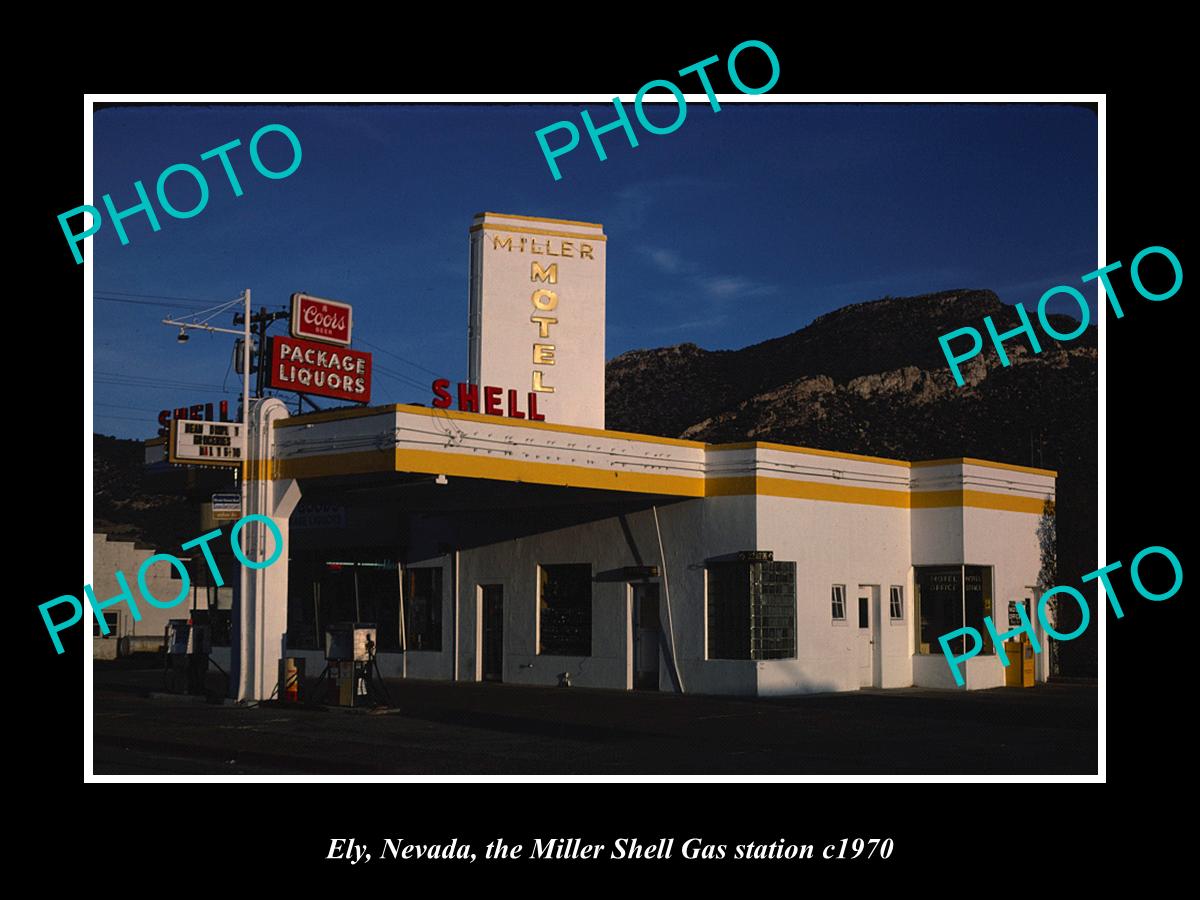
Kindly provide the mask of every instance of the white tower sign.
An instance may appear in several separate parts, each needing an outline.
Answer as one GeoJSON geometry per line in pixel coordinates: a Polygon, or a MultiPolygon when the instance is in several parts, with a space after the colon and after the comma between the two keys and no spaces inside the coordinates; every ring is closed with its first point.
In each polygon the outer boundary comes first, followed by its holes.
{"type": "Polygon", "coordinates": [[[470,379],[473,384],[536,393],[538,411],[550,422],[604,428],[605,340],[605,235],[600,224],[487,212],[478,214],[470,228],[470,379]]]}

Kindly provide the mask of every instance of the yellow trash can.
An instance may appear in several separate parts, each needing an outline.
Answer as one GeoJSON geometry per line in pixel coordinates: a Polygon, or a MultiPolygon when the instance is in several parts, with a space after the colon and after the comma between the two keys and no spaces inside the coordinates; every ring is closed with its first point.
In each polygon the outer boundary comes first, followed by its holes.
{"type": "Polygon", "coordinates": [[[1010,664],[1005,669],[1005,687],[1021,687],[1023,682],[1024,654],[1024,649],[1022,640],[1005,640],[1004,649],[1010,664]]]}
{"type": "Polygon", "coordinates": [[[1032,643],[1023,636],[1022,645],[1021,675],[1022,677],[1021,686],[1028,688],[1034,687],[1035,683],[1035,655],[1033,649],[1032,643]]]}

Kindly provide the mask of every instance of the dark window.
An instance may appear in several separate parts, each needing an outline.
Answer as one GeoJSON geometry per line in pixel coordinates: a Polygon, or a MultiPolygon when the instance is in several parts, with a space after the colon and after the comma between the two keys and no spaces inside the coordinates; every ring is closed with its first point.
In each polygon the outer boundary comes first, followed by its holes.
{"type": "Polygon", "coordinates": [[[93,637],[102,638],[114,638],[118,637],[119,613],[102,613],[110,633],[106,635],[102,633],[99,622],[93,617],[93,637]]]}
{"type": "MultiPolygon", "coordinates": [[[[994,652],[990,635],[982,620],[992,614],[992,574],[990,566],[956,566],[934,567],[915,567],[915,577],[918,642],[918,652],[939,655],[944,653],[939,637],[967,626],[976,629],[982,637],[981,653],[990,654],[994,652]]],[[[954,655],[963,655],[967,646],[967,635],[958,635],[947,641],[954,655]]]]}
{"type": "Polygon", "coordinates": [[[539,566],[539,653],[548,655],[591,656],[592,604],[592,580],[590,564],[565,564],[539,566]]]}
{"type": "Polygon", "coordinates": [[[767,561],[732,561],[709,564],[707,606],[708,640],[707,656],[711,659],[778,659],[795,657],[795,563],[767,561]]]}
{"type": "Polygon", "coordinates": [[[316,555],[310,551],[297,553],[288,560],[288,607],[286,640],[289,650],[324,648],[323,638],[319,637],[321,625],[319,611],[320,587],[316,572],[317,560],[316,555]]]}
{"type": "Polygon", "coordinates": [[[869,597],[860,596],[858,599],[858,625],[860,629],[864,629],[869,628],[869,597]]]}
{"type": "Polygon", "coordinates": [[[750,642],[750,620],[748,608],[750,592],[750,563],[710,563],[708,570],[707,614],[708,636],[708,659],[748,659],[750,642]]]}
{"type": "Polygon", "coordinates": [[[231,645],[231,611],[227,609],[214,609],[209,609],[209,619],[211,631],[211,645],[216,646],[226,647],[231,645]]]}
{"type": "MultiPolygon", "coordinates": [[[[916,600],[918,615],[919,641],[919,653],[942,655],[943,649],[938,639],[942,635],[962,627],[962,572],[959,566],[947,567],[915,567],[916,600]]],[[[964,636],[957,636],[950,641],[950,646],[955,655],[963,654],[964,636]]]]}
{"type": "Polygon", "coordinates": [[[991,635],[984,623],[984,617],[992,617],[992,580],[990,567],[965,566],[964,598],[965,606],[965,624],[979,632],[982,638],[982,654],[992,654],[994,650],[991,635]]]}
{"type": "Polygon", "coordinates": [[[443,571],[441,567],[427,568],[410,568],[406,570],[405,609],[405,633],[408,650],[441,651],[442,645],[443,571]]]}

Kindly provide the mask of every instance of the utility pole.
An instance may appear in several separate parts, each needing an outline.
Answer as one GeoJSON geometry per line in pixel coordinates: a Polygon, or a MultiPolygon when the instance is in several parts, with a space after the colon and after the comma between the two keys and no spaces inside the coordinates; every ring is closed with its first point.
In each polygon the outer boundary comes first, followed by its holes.
{"type": "Polygon", "coordinates": [[[271,324],[281,319],[290,319],[290,311],[285,310],[272,312],[268,312],[266,307],[260,307],[259,311],[251,316],[247,313],[235,315],[234,324],[243,324],[244,317],[248,316],[257,340],[258,354],[258,363],[255,369],[255,398],[262,398],[264,394],[267,366],[267,351],[266,334],[271,324]]]}
{"type": "MultiPolygon", "coordinates": [[[[250,448],[249,431],[250,415],[250,357],[251,335],[250,328],[251,290],[246,288],[242,294],[244,313],[235,314],[234,324],[241,324],[242,328],[237,330],[210,325],[206,322],[182,321],[168,318],[163,320],[163,324],[180,327],[180,341],[186,340],[186,329],[195,329],[218,333],[234,334],[242,339],[243,383],[241,428],[243,453],[239,465],[234,471],[238,482],[241,499],[241,512],[245,513],[247,505],[247,493],[248,457],[250,448]]],[[[248,634],[248,613],[245,600],[247,595],[248,569],[242,565],[240,574],[239,607],[239,635],[248,634]]],[[[262,546],[262,536],[256,534],[254,546],[262,546]]],[[[218,311],[227,308],[238,301],[234,300],[219,307],[218,311]]],[[[263,528],[256,521],[255,526],[259,533],[263,528]]]]}

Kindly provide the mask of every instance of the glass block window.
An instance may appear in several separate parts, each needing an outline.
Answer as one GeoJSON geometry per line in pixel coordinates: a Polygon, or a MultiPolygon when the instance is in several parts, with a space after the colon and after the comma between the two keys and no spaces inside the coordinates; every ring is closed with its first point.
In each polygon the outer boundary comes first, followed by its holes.
{"type": "Polygon", "coordinates": [[[708,564],[707,585],[708,659],[794,659],[796,651],[796,579],[794,562],[757,561],[733,561],[708,564]]]}

